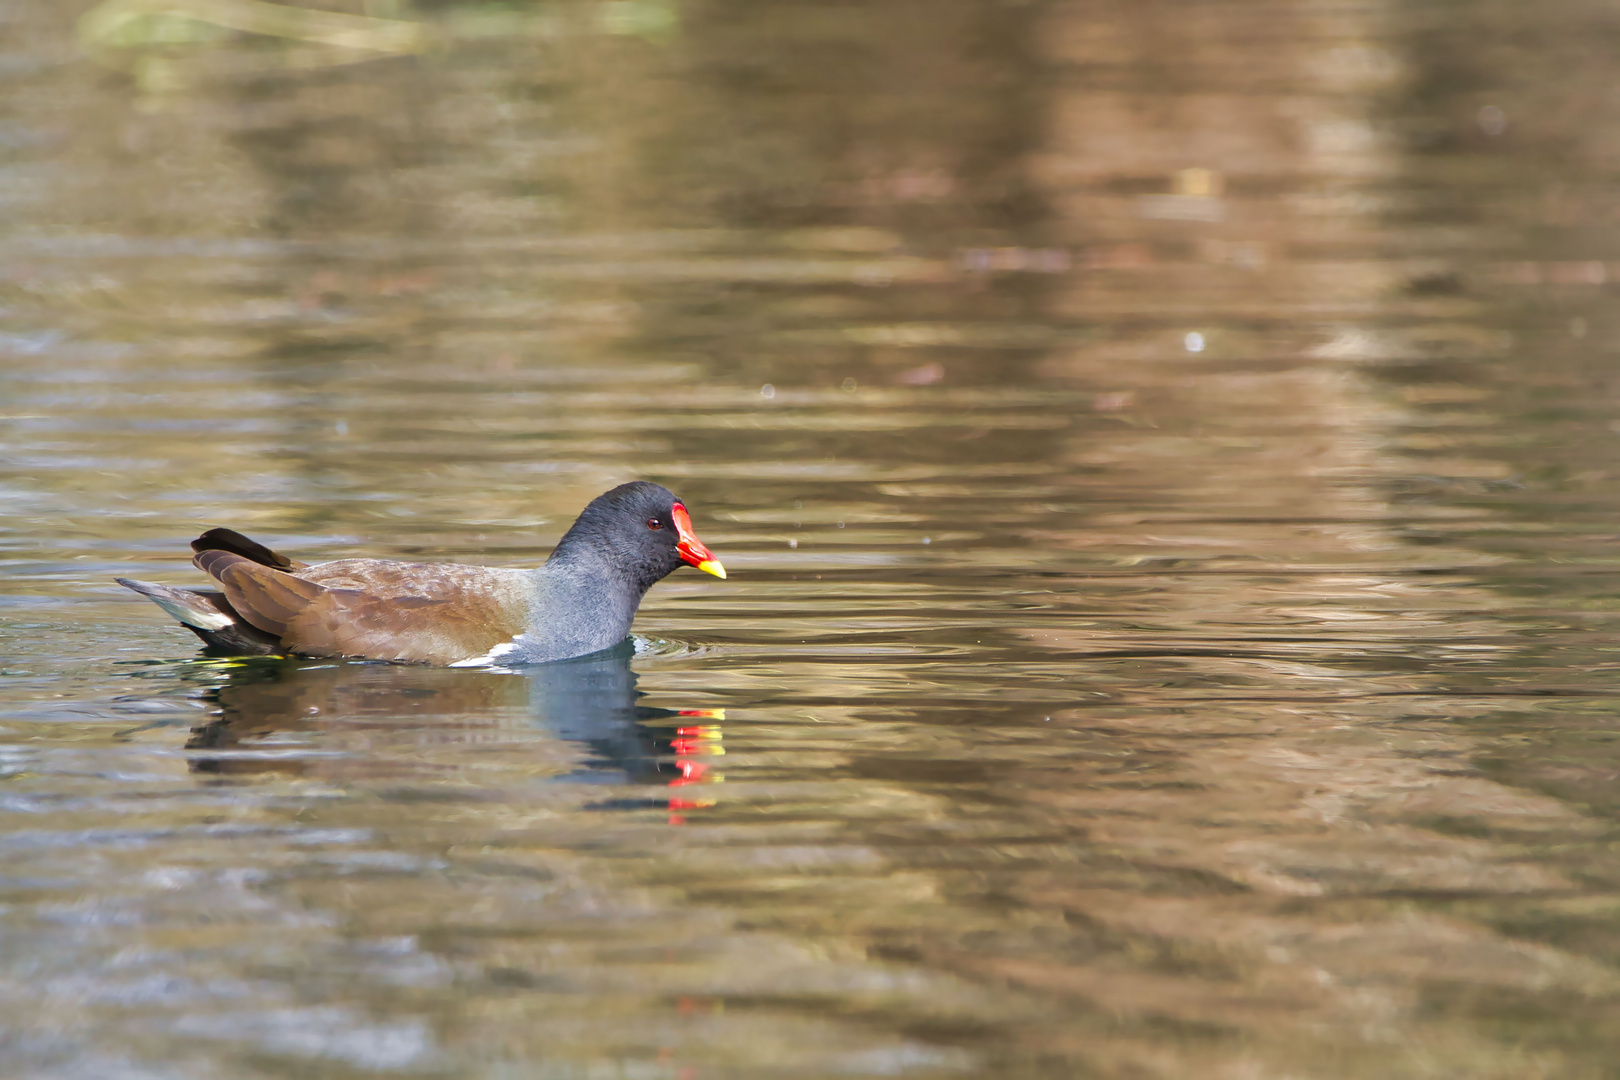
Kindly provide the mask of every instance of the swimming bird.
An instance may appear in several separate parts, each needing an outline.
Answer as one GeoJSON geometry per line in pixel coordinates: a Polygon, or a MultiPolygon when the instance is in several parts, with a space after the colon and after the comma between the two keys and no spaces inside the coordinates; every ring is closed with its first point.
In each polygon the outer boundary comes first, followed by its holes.
{"type": "Polygon", "coordinates": [[[724,567],[695,535],[686,506],[667,489],[652,482],[637,481],[618,486],[591,501],[540,568],[526,570],[374,559],[344,559],[311,565],[294,561],[228,528],[212,528],[192,542],[193,564],[212,577],[217,589],[187,589],[122,578],[118,583],[154,601],[214,649],[239,654],[342,657],[467,667],[537,663],[591,654],[623,642],[646,590],[685,563],[724,579],[724,567]]]}

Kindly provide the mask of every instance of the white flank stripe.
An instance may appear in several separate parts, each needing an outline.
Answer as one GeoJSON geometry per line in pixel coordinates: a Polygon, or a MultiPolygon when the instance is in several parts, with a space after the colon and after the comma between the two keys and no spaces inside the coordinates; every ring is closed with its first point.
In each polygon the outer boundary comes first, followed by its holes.
{"type": "Polygon", "coordinates": [[[519,634],[512,641],[494,646],[485,654],[453,663],[447,666],[454,667],[484,667],[493,665],[501,658],[519,649],[519,643],[525,635],[519,634]]]}

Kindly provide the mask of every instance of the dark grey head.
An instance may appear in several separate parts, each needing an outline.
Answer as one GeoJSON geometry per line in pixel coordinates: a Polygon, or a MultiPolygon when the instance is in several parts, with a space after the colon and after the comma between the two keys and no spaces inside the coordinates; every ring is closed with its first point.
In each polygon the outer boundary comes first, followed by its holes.
{"type": "Polygon", "coordinates": [[[636,481],[612,489],[591,502],[559,542],[548,562],[599,566],[605,575],[621,577],[641,593],[685,563],[724,578],[724,568],[693,532],[686,508],[670,490],[652,482],[636,481]]]}

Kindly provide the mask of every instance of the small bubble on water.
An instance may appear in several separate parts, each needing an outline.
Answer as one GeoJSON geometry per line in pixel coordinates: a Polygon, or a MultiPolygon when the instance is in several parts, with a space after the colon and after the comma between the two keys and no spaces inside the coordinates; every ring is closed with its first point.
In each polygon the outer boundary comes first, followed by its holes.
{"type": "Polygon", "coordinates": [[[836,525],[837,528],[841,529],[845,528],[845,521],[838,521],[836,525]]]}
{"type": "Polygon", "coordinates": [[[841,390],[848,392],[855,392],[858,388],[858,382],[852,377],[843,380],[841,384],[841,390]]]}
{"type": "Polygon", "coordinates": [[[798,545],[797,539],[791,539],[787,542],[790,549],[796,549],[798,545]]]}
{"type": "Polygon", "coordinates": [[[335,433],[341,436],[346,436],[349,431],[346,421],[338,420],[334,426],[335,433]]]}
{"type": "Polygon", "coordinates": [[[767,383],[762,386],[760,390],[761,397],[768,400],[774,398],[776,391],[774,385],[767,383]]]}
{"type": "Polygon", "coordinates": [[[1199,332],[1193,331],[1186,334],[1184,338],[1184,344],[1186,351],[1193,353],[1201,353],[1205,347],[1205,337],[1199,332]]]}
{"type": "Polygon", "coordinates": [[[1485,105],[1479,109],[1476,115],[1476,122],[1481,131],[1488,136],[1495,137],[1504,133],[1508,125],[1508,120],[1506,114],[1500,107],[1493,105],[1485,105]]]}
{"type": "Polygon", "coordinates": [[[924,537],[921,542],[923,545],[927,545],[931,544],[931,537],[924,537]]]}

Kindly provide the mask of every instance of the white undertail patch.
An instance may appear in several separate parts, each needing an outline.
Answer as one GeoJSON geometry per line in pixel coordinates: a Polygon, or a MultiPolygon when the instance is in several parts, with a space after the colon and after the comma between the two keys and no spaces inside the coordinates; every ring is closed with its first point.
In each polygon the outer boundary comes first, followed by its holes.
{"type": "Polygon", "coordinates": [[[235,625],[235,620],[229,616],[211,608],[204,610],[194,607],[187,606],[159,595],[147,594],[153,601],[183,624],[205,630],[219,630],[235,625]]]}

